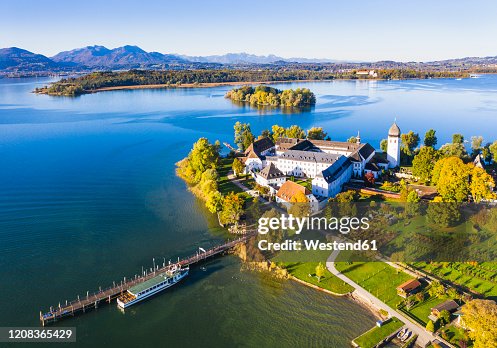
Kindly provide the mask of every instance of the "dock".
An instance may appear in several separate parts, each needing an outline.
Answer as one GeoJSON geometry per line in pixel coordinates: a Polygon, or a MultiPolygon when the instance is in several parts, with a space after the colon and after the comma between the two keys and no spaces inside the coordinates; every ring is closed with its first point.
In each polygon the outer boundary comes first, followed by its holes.
{"type": "Polygon", "coordinates": [[[67,302],[63,305],[60,304],[56,307],[51,307],[48,312],[40,311],[40,324],[44,326],[74,315],[84,313],[89,310],[98,308],[99,304],[111,302],[132,287],[148,280],[160,274],[168,271],[173,265],[178,263],[182,266],[189,266],[203,261],[207,259],[223,253],[229,250],[238,244],[246,242],[250,236],[248,234],[238,238],[224,243],[207,250],[202,249],[193,255],[177,261],[173,264],[164,264],[160,267],[154,265],[154,269],[149,272],[145,271],[140,275],[136,275],[131,279],[124,278],[119,284],[114,284],[110,287],[98,291],[92,294],[87,293],[84,297],[77,296],[77,299],[67,302]]]}

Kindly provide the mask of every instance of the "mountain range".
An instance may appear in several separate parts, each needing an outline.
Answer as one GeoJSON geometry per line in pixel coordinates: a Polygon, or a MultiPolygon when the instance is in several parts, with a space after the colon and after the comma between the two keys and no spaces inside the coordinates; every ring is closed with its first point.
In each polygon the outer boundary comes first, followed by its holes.
{"type": "Polygon", "coordinates": [[[341,62],[329,59],[291,58],[285,58],[274,55],[263,56],[246,53],[230,53],[223,55],[199,56],[190,56],[175,54],[165,54],[157,52],[147,52],[136,46],[128,45],[112,49],[97,45],[61,52],[52,57],[48,57],[15,47],[0,49],[0,74],[33,74],[69,72],[85,72],[99,70],[119,70],[139,68],[144,69],[172,69],[207,68],[227,66],[254,65],[276,65],[311,64],[339,65],[339,69],[354,68],[403,68],[418,68],[422,67],[435,69],[442,68],[446,69],[450,68],[465,69],[472,66],[487,67],[497,65],[497,57],[469,57],[422,63],[411,62],[407,63],[389,61],[372,63],[365,62],[363,63],[341,62]]]}

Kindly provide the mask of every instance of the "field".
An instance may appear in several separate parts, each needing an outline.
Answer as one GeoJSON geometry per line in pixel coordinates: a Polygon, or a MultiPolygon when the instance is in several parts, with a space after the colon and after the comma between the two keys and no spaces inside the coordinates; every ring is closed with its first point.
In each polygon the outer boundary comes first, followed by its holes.
{"type": "Polygon", "coordinates": [[[413,266],[421,269],[453,283],[462,286],[479,293],[488,298],[496,300],[497,298],[497,263],[484,263],[477,265],[473,265],[465,263],[432,263],[418,262],[413,264],[413,266]]]}
{"type": "Polygon", "coordinates": [[[360,285],[369,292],[393,308],[403,299],[397,295],[396,287],[410,279],[413,279],[409,275],[382,262],[355,262],[351,263],[347,262],[336,262],[336,268],[345,275],[360,285]]]}
{"type": "Polygon", "coordinates": [[[392,334],[397,330],[403,326],[403,323],[399,320],[397,318],[393,317],[389,322],[380,327],[375,327],[352,341],[354,342],[362,348],[372,348],[378,343],[392,334]]]}
{"type": "Polygon", "coordinates": [[[218,188],[221,193],[225,195],[231,192],[240,193],[245,200],[247,200],[251,198],[247,193],[243,192],[243,190],[228,179],[227,175],[231,169],[233,160],[230,158],[222,158],[221,163],[218,169],[219,178],[218,183],[218,188]]]}

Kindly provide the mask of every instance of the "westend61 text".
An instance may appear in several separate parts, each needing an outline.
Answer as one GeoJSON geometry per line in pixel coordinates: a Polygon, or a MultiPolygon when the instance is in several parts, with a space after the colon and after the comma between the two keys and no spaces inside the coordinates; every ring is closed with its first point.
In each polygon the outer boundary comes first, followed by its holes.
{"type": "Polygon", "coordinates": [[[263,251],[290,251],[313,250],[315,251],[320,250],[326,250],[330,251],[337,250],[342,251],[347,250],[360,251],[377,250],[376,240],[367,241],[369,240],[359,240],[356,242],[340,242],[336,241],[330,242],[322,242],[318,240],[306,240],[302,241],[286,240],[283,242],[270,242],[266,240],[260,240],[258,243],[258,248],[263,251]]]}

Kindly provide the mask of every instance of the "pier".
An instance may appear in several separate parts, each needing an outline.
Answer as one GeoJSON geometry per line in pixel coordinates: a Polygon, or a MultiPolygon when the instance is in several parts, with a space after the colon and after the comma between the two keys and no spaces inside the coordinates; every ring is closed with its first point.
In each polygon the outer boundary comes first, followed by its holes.
{"type": "Polygon", "coordinates": [[[230,241],[224,243],[207,250],[201,249],[203,252],[198,252],[193,255],[183,259],[178,259],[178,262],[171,264],[164,264],[160,267],[154,265],[154,269],[149,272],[145,272],[139,276],[137,275],[133,278],[128,280],[126,277],[118,284],[114,284],[110,287],[106,289],[102,289],[92,294],[87,293],[84,297],[78,296],[75,300],[68,302],[61,306],[60,302],[57,307],[50,307],[49,312],[44,312],[40,311],[40,322],[42,326],[52,323],[61,319],[79,314],[98,307],[100,303],[109,303],[124,293],[130,288],[169,270],[173,265],[178,263],[182,266],[189,266],[203,261],[207,259],[223,253],[229,250],[238,244],[246,242],[251,235],[245,235],[237,239],[230,241]]]}

